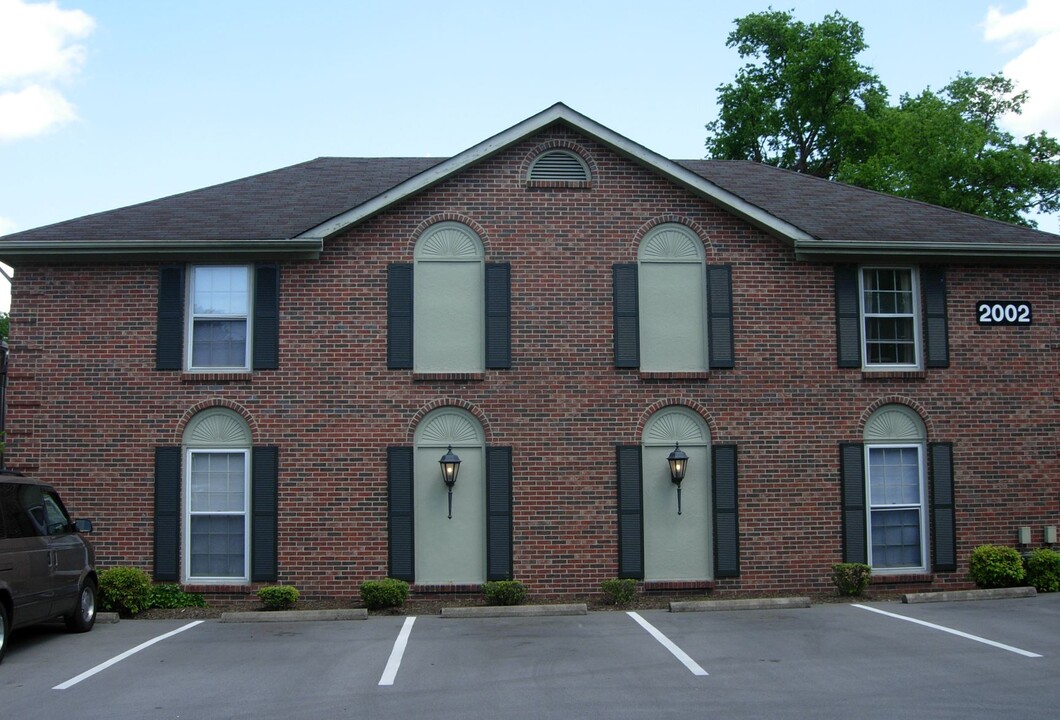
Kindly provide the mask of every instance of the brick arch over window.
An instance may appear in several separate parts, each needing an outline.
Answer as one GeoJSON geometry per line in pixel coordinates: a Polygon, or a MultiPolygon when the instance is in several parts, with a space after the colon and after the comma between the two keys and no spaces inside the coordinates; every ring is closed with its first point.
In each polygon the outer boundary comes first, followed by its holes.
{"type": "Polygon", "coordinates": [[[193,418],[200,413],[211,408],[225,408],[238,414],[246,423],[250,431],[252,444],[260,441],[260,430],[256,419],[248,409],[232,400],[221,398],[212,398],[200,402],[188,408],[179,420],[174,430],[173,444],[180,445],[183,439],[185,430],[193,418]]]}
{"type": "Polygon", "coordinates": [[[937,437],[932,418],[924,406],[910,398],[896,395],[879,398],[866,407],[859,418],[854,437],[858,442],[864,437],[866,426],[870,419],[876,411],[887,405],[898,405],[906,407],[913,411],[920,419],[924,425],[927,433],[927,440],[937,437]]]}
{"type": "Polygon", "coordinates": [[[488,233],[480,224],[470,217],[459,213],[446,212],[430,216],[422,221],[411,234],[406,250],[406,257],[410,258],[414,257],[416,245],[422,235],[435,225],[446,222],[458,223],[466,226],[477,235],[483,246],[484,255],[488,257],[490,253],[490,241],[488,233]]]}
{"type": "Polygon", "coordinates": [[[471,414],[481,425],[486,444],[491,444],[493,440],[492,428],[488,416],[475,404],[459,398],[446,397],[433,400],[423,405],[415,412],[406,429],[405,442],[411,444],[414,440],[416,430],[422,420],[432,411],[441,408],[450,407],[462,409],[471,414]]]}
{"type": "Polygon", "coordinates": [[[709,263],[714,250],[706,231],[701,225],[690,218],[673,214],[664,214],[651,219],[642,225],[634,235],[627,251],[629,260],[634,261],[638,258],[641,243],[652,230],[661,225],[668,224],[680,225],[693,234],[703,243],[706,261],[709,263]]]}

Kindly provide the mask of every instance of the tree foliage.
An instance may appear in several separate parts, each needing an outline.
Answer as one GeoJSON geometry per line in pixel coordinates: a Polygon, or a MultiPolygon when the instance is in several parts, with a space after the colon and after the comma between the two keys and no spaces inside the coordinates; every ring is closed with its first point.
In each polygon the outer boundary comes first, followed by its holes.
{"type": "Polygon", "coordinates": [[[804,24],[785,12],[769,11],[739,18],[726,43],[750,61],[738,71],[735,82],[719,86],[719,118],[708,124],[707,155],[717,158],[753,160],[1000,220],[1034,226],[1025,213],[1060,211],[1060,142],[1043,132],[1018,140],[999,126],[1001,116],[1021,113],[1028,93],[1017,93],[1012,81],[999,74],[983,77],[961,74],[938,93],[928,88],[916,96],[902,95],[897,105],[889,105],[886,90],[871,69],[857,62],[857,55],[867,48],[861,26],[834,12],[819,23],[804,24]]]}

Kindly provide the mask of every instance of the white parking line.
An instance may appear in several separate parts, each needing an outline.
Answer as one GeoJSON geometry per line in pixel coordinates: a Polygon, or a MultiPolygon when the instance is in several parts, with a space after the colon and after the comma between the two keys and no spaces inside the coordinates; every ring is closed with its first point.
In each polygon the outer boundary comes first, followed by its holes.
{"type": "Polygon", "coordinates": [[[627,614],[650,634],[682,663],[689,670],[695,675],[700,676],[708,676],[707,672],[682,650],[661,632],[635,612],[629,610],[627,614]]]}
{"type": "Polygon", "coordinates": [[[411,616],[406,618],[397,638],[386,666],[378,684],[380,686],[392,686],[400,666],[416,616],[411,616]]]}
{"type": "Polygon", "coordinates": [[[156,637],[116,656],[90,669],[71,679],[52,688],[54,690],[65,690],[131,656],[159,642],[205,622],[198,619],[172,631],[156,637]]]}
{"type": "Polygon", "coordinates": [[[1030,658],[1040,658],[1042,655],[1024,650],[953,629],[932,623],[885,611],[859,604],[853,604],[852,607],[859,608],[886,616],[920,625],[968,639],[1030,658]]]}

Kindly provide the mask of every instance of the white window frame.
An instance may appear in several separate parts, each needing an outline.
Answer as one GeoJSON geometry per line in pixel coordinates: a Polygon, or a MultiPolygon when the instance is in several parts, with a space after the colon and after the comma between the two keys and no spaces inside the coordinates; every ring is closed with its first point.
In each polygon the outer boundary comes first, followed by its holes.
{"type": "Polygon", "coordinates": [[[239,584],[249,582],[251,542],[250,531],[250,491],[251,453],[249,449],[229,448],[204,449],[199,448],[187,448],[185,455],[182,532],[183,538],[183,575],[187,582],[198,584],[239,584]],[[242,515],[244,519],[244,563],[242,577],[228,576],[192,576],[191,571],[191,518],[196,515],[206,515],[211,516],[226,515],[231,516],[242,515]],[[244,456],[244,481],[243,508],[241,512],[234,511],[214,512],[193,512],[191,508],[191,489],[192,457],[197,454],[240,454],[244,456]]]}
{"type": "Polygon", "coordinates": [[[881,575],[927,572],[929,559],[927,516],[928,509],[926,496],[925,469],[926,447],[921,443],[874,443],[865,445],[866,522],[868,563],[874,574],[881,575]],[[911,510],[916,509],[919,514],[920,544],[920,564],[916,566],[876,566],[873,556],[873,535],[872,516],[874,510],[884,511],[891,510],[911,510]],[[919,504],[892,504],[874,505],[872,501],[872,467],[871,458],[872,450],[913,449],[917,450],[919,504]]]}
{"type": "Polygon", "coordinates": [[[188,275],[188,293],[186,302],[185,345],[186,351],[185,366],[189,372],[248,372],[251,368],[251,352],[253,332],[253,310],[254,292],[253,283],[254,273],[251,265],[238,264],[230,265],[190,265],[188,275]],[[195,321],[200,319],[205,320],[222,320],[243,319],[246,323],[246,340],[244,348],[244,361],[242,365],[234,366],[197,366],[193,365],[194,351],[194,329],[195,321]],[[198,314],[194,313],[197,269],[218,269],[221,268],[245,268],[247,279],[246,291],[247,295],[247,310],[245,314],[198,314]]]}
{"type": "Polygon", "coordinates": [[[923,357],[923,345],[921,331],[921,313],[918,268],[908,266],[882,266],[872,265],[859,267],[858,272],[858,300],[861,341],[862,368],[868,371],[905,371],[922,369],[923,357]],[[868,352],[869,340],[866,321],[871,318],[911,318],[913,330],[914,363],[872,363],[868,352]],[[911,313],[868,313],[865,302],[865,273],[879,270],[908,272],[910,274],[913,309],[911,313]]]}

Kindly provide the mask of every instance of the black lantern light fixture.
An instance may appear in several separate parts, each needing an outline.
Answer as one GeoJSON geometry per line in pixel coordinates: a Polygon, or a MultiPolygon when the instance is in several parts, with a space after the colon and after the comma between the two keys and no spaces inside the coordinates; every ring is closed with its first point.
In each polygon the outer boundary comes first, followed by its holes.
{"type": "Polygon", "coordinates": [[[441,469],[443,481],[447,488],[448,494],[448,518],[452,519],[452,490],[457,478],[458,473],[461,460],[452,450],[452,446],[450,444],[447,451],[442,457],[439,462],[441,469]]]}
{"type": "Polygon", "coordinates": [[[688,461],[688,455],[679,449],[679,443],[675,443],[675,448],[667,457],[672,482],[677,486],[678,514],[681,515],[681,483],[685,477],[688,461]]]}

